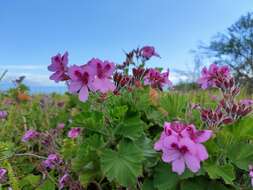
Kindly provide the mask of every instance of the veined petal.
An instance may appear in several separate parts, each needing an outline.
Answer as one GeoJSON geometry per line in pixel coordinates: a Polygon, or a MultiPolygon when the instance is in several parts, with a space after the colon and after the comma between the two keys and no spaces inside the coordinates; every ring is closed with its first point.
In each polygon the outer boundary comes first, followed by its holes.
{"type": "Polygon", "coordinates": [[[176,174],[177,172],[179,176],[180,175],[184,172],[185,168],[185,163],[183,158],[181,158],[174,160],[172,163],[172,171],[176,172],[176,174]]]}
{"type": "Polygon", "coordinates": [[[200,160],[203,161],[207,159],[208,159],[208,153],[205,147],[203,146],[205,145],[199,144],[196,145],[197,149],[197,155],[200,160]]]}
{"type": "Polygon", "coordinates": [[[198,131],[195,133],[196,135],[195,141],[198,143],[206,142],[206,141],[212,137],[213,132],[210,130],[200,130],[202,131],[198,131]]]}
{"type": "Polygon", "coordinates": [[[82,82],[80,81],[71,81],[69,85],[69,91],[73,93],[79,91],[80,90],[82,86],[82,82]]]}
{"type": "Polygon", "coordinates": [[[196,173],[200,168],[200,160],[195,156],[191,154],[187,153],[184,155],[184,159],[188,168],[193,172],[196,173]]]}
{"type": "Polygon", "coordinates": [[[83,86],[80,91],[79,94],[79,100],[83,102],[87,101],[89,93],[87,86],[83,86]]]}
{"type": "Polygon", "coordinates": [[[164,150],[163,152],[162,159],[163,161],[169,163],[180,158],[181,155],[179,151],[175,150],[164,150]]]}

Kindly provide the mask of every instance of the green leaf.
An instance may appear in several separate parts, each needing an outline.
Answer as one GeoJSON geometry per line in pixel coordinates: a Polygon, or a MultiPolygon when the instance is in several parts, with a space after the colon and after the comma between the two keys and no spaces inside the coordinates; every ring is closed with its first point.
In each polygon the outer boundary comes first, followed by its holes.
{"type": "Polygon", "coordinates": [[[136,116],[134,117],[126,118],[117,128],[115,132],[115,134],[122,135],[122,136],[130,139],[134,141],[135,140],[136,140],[141,136],[143,135],[143,128],[145,124],[142,121],[138,116],[136,116]]]}
{"type": "Polygon", "coordinates": [[[153,147],[153,145],[151,139],[148,138],[144,136],[140,137],[136,142],[135,140],[136,145],[140,148],[141,151],[143,151],[143,154],[145,158],[150,158],[156,156],[157,154],[153,147]]]}
{"type": "Polygon", "coordinates": [[[234,136],[238,139],[244,139],[248,138],[249,139],[253,139],[253,117],[247,117],[243,118],[231,126],[230,127],[233,131],[234,136]]]}
{"type": "Polygon", "coordinates": [[[183,181],[180,185],[181,189],[180,187],[180,190],[205,190],[206,188],[206,186],[202,183],[200,182],[202,181],[195,181],[197,180],[192,181],[186,180],[187,181],[183,181]]]}
{"type": "Polygon", "coordinates": [[[154,109],[149,109],[145,111],[147,119],[150,121],[155,122],[153,123],[163,124],[164,119],[165,117],[161,112],[154,109]]]}
{"type": "Polygon", "coordinates": [[[228,188],[223,184],[217,181],[213,181],[215,180],[211,181],[208,185],[208,186],[207,190],[234,190],[234,188],[230,187],[228,188]]]}
{"type": "Polygon", "coordinates": [[[161,107],[165,109],[168,113],[169,114],[169,118],[172,119],[183,117],[185,116],[185,113],[188,101],[188,98],[184,95],[177,93],[169,93],[171,94],[166,93],[161,97],[160,102],[161,107]]]}
{"type": "Polygon", "coordinates": [[[74,156],[75,156],[76,151],[77,147],[76,143],[73,140],[68,138],[69,139],[65,139],[64,138],[62,147],[61,152],[65,159],[70,159],[74,156]]]}
{"type": "Polygon", "coordinates": [[[55,190],[55,184],[51,181],[49,179],[47,180],[41,185],[37,188],[34,190],[55,190]]]}
{"type": "Polygon", "coordinates": [[[139,148],[132,143],[122,142],[121,142],[119,146],[119,150],[118,151],[110,150],[112,149],[107,149],[102,153],[101,158],[101,167],[103,172],[110,181],[114,180],[117,182],[121,185],[126,187],[135,185],[137,177],[141,175],[142,171],[142,167],[143,155],[139,148]]]}
{"type": "Polygon", "coordinates": [[[232,144],[232,145],[228,147],[228,156],[236,166],[247,171],[248,171],[248,165],[252,163],[253,163],[253,144],[239,143],[235,144],[232,144]]]}
{"type": "Polygon", "coordinates": [[[79,176],[79,180],[82,186],[87,187],[87,186],[97,174],[97,172],[95,171],[90,170],[86,171],[79,176]]]}
{"type": "Polygon", "coordinates": [[[153,181],[149,179],[145,179],[141,188],[141,190],[154,190],[155,189],[153,183],[153,181]]]}
{"type": "Polygon", "coordinates": [[[97,150],[103,146],[104,145],[104,141],[102,136],[97,134],[93,134],[95,135],[92,135],[85,139],[85,143],[88,144],[90,149],[93,150],[97,150]]]}
{"type": "Polygon", "coordinates": [[[217,163],[204,162],[204,168],[207,172],[210,178],[213,179],[217,179],[222,178],[225,182],[227,184],[233,184],[233,180],[235,179],[235,173],[233,165],[229,164],[227,164],[222,166],[215,164],[217,163]]]}
{"type": "Polygon", "coordinates": [[[110,107],[110,111],[108,112],[110,112],[110,116],[115,120],[119,120],[123,119],[128,109],[128,106],[124,105],[122,106],[116,106],[110,107]]]}
{"type": "Polygon", "coordinates": [[[73,125],[79,125],[81,127],[88,129],[92,131],[100,132],[101,133],[105,133],[105,129],[103,123],[103,113],[101,112],[95,111],[91,111],[87,110],[83,112],[82,112],[78,115],[74,117],[74,121],[73,125]]]}
{"type": "Polygon", "coordinates": [[[207,148],[209,154],[214,155],[215,154],[219,154],[217,153],[221,152],[220,148],[217,144],[214,139],[212,139],[210,140],[205,143],[205,147],[207,148]]]}
{"type": "Polygon", "coordinates": [[[172,172],[171,166],[168,164],[161,163],[155,168],[154,179],[154,187],[158,189],[159,190],[175,190],[179,189],[177,187],[179,180],[180,180],[178,175],[176,173],[172,172]]]}
{"type": "Polygon", "coordinates": [[[27,185],[29,185],[35,187],[38,185],[41,177],[38,175],[29,174],[20,181],[20,185],[21,187],[27,185]]]}

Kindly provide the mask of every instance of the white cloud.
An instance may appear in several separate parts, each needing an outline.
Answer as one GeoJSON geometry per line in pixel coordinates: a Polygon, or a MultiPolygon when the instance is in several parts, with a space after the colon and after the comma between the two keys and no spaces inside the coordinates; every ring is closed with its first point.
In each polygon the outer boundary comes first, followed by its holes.
{"type": "Polygon", "coordinates": [[[21,76],[25,76],[25,83],[29,84],[27,85],[40,86],[64,86],[64,83],[56,83],[53,81],[49,79],[49,73],[47,74],[36,73],[26,72],[8,72],[4,78],[3,81],[10,82],[16,79],[21,76]]]}
{"type": "Polygon", "coordinates": [[[47,66],[43,65],[0,65],[0,69],[15,70],[44,70],[44,72],[47,68],[47,66]]]}
{"type": "Polygon", "coordinates": [[[50,80],[49,77],[52,74],[48,71],[47,70],[47,66],[45,65],[0,65],[0,73],[4,71],[4,70],[8,70],[8,71],[3,80],[3,81],[10,82],[16,79],[21,76],[26,76],[25,81],[26,84],[36,86],[62,86],[65,84],[63,83],[54,83],[56,82],[50,80]]]}

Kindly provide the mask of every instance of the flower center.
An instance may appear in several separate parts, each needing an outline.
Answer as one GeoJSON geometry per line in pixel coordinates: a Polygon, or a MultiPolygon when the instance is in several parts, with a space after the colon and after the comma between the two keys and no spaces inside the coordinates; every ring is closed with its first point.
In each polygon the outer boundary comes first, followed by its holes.
{"type": "Polygon", "coordinates": [[[85,84],[87,85],[88,83],[89,77],[89,73],[88,72],[84,72],[83,74],[79,71],[75,71],[75,74],[79,79],[80,80],[85,84]]]}
{"type": "Polygon", "coordinates": [[[105,78],[105,74],[111,69],[111,66],[108,64],[107,63],[103,69],[103,66],[99,63],[97,63],[97,74],[98,78],[105,78]]]}
{"type": "Polygon", "coordinates": [[[186,154],[184,153],[188,152],[188,148],[184,145],[182,147],[181,146],[179,150],[182,154],[186,154]]]}

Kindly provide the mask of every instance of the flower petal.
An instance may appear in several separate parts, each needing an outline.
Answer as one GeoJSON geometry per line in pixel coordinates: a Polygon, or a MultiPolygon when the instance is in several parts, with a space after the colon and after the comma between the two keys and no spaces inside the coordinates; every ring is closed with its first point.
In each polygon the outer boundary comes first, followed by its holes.
{"type": "Polygon", "coordinates": [[[208,159],[208,153],[205,147],[203,146],[205,145],[199,144],[196,145],[197,149],[197,155],[200,160],[203,161],[207,159],[208,159]]]}
{"type": "Polygon", "coordinates": [[[196,139],[194,140],[198,143],[202,143],[205,142],[212,137],[213,132],[210,130],[200,130],[202,131],[198,131],[194,134],[196,134],[196,139]]]}
{"type": "Polygon", "coordinates": [[[172,161],[179,159],[181,155],[179,151],[175,150],[165,150],[163,151],[162,160],[165,162],[170,163],[172,161]]]}
{"type": "Polygon", "coordinates": [[[79,94],[79,100],[84,102],[87,101],[89,93],[88,90],[87,86],[83,86],[80,91],[79,94]]]}
{"type": "Polygon", "coordinates": [[[172,171],[176,172],[176,174],[177,172],[179,176],[180,175],[184,172],[185,168],[185,166],[184,159],[182,158],[175,160],[172,162],[172,171]]]}
{"type": "Polygon", "coordinates": [[[187,153],[184,155],[184,159],[188,168],[193,172],[196,173],[200,168],[200,160],[196,157],[191,154],[187,153]]]}
{"type": "Polygon", "coordinates": [[[82,82],[80,81],[71,81],[69,85],[69,91],[73,93],[79,91],[80,90],[82,86],[82,82]]]}

